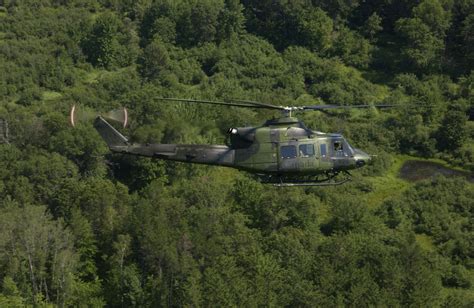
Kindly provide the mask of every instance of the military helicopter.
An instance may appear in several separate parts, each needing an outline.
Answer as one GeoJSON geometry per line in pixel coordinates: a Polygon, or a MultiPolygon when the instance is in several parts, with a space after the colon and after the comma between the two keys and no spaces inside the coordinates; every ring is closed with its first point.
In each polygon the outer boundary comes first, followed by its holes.
{"type": "MultiPolygon", "coordinates": [[[[157,98],[158,100],[178,102],[208,104],[248,108],[277,110],[282,113],[281,117],[269,120],[257,127],[233,127],[228,129],[228,145],[178,144],[142,144],[132,143],[106,120],[107,116],[97,116],[94,122],[94,126],[104,140],[112,152],[151,157],[153,158],[191,163],[231,167],[258,175],[264,183],[270,183],[276,186],[317,186],[340,185],[350,180],[349,170],[362,167],[371,161],[371,156],[364,152],[351,146],[341,134],[320,132],[309,129],[300,120],[292,116],[292,112],[314,110],[324,112],[331,109],[368,108],[375,107],[379,108],[390,107],[392,105],[356,105],[350,106],[328,105],[300,106],[279,106],[246,100],[217,101],[171,98],[157,98]],[[336,180],[336,176],[342,173],[346,174],[345,178],[336,180]]],[[[118,117],[116,112],[113,117],[109,117],[122,123],[123,127],[127,126],[128,114],[124,108],[118,117]]],[[[74,126],[75,116],[75,106],[71,112],[71,122],[74,126]]]]}

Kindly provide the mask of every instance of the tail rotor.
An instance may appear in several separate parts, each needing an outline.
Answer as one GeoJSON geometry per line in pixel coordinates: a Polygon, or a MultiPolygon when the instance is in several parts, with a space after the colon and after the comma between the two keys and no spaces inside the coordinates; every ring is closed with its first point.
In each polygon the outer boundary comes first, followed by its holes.
{"type": "Polygon", "coordinates": [[[89,108],[85,107],[80,107],[76,105],[73,105],[70,111],[69,122],[74,127],[80,123],[88,122],[92,122],[99,116],[109,121],[119,124],[124,128],[128,125],[128,112],[126,108],[116,109],[110,111],[105,113],[99,113],[89,108]]]}

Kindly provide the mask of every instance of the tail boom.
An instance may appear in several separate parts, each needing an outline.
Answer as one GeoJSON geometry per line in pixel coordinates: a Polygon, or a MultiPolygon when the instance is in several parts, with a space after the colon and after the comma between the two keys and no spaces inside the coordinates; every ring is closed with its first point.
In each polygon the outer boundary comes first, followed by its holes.
{"type": "Polygon", "coordinates": [[[132,143],[104,119],[98,116],[95,121],[94,126],[101,136],[106,142],[109,148],[112,152],[150,157],[169,160],[212,165],[233,166],[235,151],[227,146],[221,145],[201,145],[185,144],[181,145],[173,144],[138,144],[132,143]]]}
{"type": "Polygon", "coordinates": [[[110,147],[111,151],[120,153],[150,157],[167,160],[178,161],[192,163],[212,165],[233,166],[234,160],[234,153],[235,151],[226,146],[218,145],[199,145],[185,144],[181,145],[173,144],[130,144],[127,146],[114,146],[110,147]]]}

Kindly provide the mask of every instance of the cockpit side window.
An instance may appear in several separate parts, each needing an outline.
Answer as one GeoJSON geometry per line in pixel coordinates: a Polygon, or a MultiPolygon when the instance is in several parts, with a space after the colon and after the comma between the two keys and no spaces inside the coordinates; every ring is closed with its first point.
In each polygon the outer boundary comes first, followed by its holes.
{"type": "Polygon", "coordinates": [[[281,158],[285,159],[294,158],[297,156],[296,146],[290,145],[288,146],[281,146],[280,150],[281,156],[281,158]]]}
{"type": "Polygon", "coordinates": [[[314,145],[312,144],[303,144],[299,145],[299,153],[301,157],[310,157],[314,156],[315,152],[314,151],[314,145]]]}
{"type": "Polygon", "coordinates": [[[320,147],[320,153],[322,157],[325,157],[327,155],[327,151],[326,144],[321,144],[320,147]]]}
{"type": "Polygon", "coordinates": [[[342,139],[338,140],[334,140],[333,143],[334,155],[337,156],[341,157],[344,156],[348,156],[348,153],[351,153],[347,143],[342,139]]]}

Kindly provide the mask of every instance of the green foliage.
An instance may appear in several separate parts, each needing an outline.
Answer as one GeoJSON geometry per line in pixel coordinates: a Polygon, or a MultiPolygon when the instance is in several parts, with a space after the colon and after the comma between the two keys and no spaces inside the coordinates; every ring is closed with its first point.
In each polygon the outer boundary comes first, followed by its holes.
{"type": "Polygon", "coordinates": [[[383,28],[381,24],[382,20],[382,19],[375,11],[365,22],[363,30],[366,35],[369,39],[373,41],[374,40],[377,33],[383,30],[383,28]]]}
{"type": "Polygon", "coordinates": [[[432,236],[437,244],[442,254],[467,266],[471,249],[469,246],[469,239],[472,235],[473,230],[466,218],[465,214],[470,210],[470,199],[473,193],[472,185],[466,185],[465,180],[459,179],[451,180],[439,178],[429,182],[421,183],[406,193],[402,199],[395,203],[387,203],[385,207],[387,211],[387,221],[392,221],[391,226],[398,226],[404,222],[399,217],[406,217],[411,223],[415,232],[420,233],[424,233],[432,236]]]}
{"type": "Polygon", "coordinates": [[[224,0],[224,9],[219,13],[218,20],[219,25],[217,31],[217,37],[218,41],[222,41],[230,38],[243,32],[245,19],[243,12],[244,7],[239,0],[224,0]]]}
{"type": "Polygon", "coordinates": [[[468,136],[467,123],[467,119],[466,112],[461,108],[454,106],[452,106],[446,113],[438,132],[438,147],[442,150],[447,150],[451,151],[456,150],[462,147],[468,136]]]}
{"type": "Polygon", "coordinates": [[[341,58],[343,62],[349,65],[361,68],[365,68],[369,65],[371,58],[371,52],[373,48],[368,41],[359,34],[344,27],[338,31],[338,36],[331,51],[335,55],[341,58]]]}
{"type": "MultiPolygon", "coordinates": [[[[61,221],[53,221],[42,206],[35,206],[27,205],[21,208],[12,204],[3,207],[1,218],[1,248],[2,272],[8,275],[15,275],[17,280],[21,283],[21,292],[29,294],[28,299],[29,304],[36,304],[38,298],[47,296],[51,290],[54,295],[54,301],[59,305],[64,305],[71,295],[76,261],[76,256],[72,248],[71,236],[68,230],[64,229],[61,221]]],[[[9,278],[4,278],[4,292],[8,295],[16,289],[9,278]]]]}
{"type": "Polygon", "coordinates": [[[141,66],[142,76],[150,80],[158,77],[163,70],[166,70],[169,65],[170,58],[167,50],[161,41],[157,39],[155,39],[145,48],[142,60],[141,66]]]}
{"type": "Polygon", "coordinates": [[[442,1],[434,0],[424,0],[417,6],[413,10],[413,14],[415,18],[420,18],[422,22],[428,26],[436,35],[440,37],[444,37],[446,31],[450,25],[450,12],[446,10],[446,6],[442,1]]]}
{"type": "Polygon", "coordinates": [[[413,18],[405,18],[398,20],[396,26],[397,30],[405,40],[406,44],[401,54],[406,57],[408,65],[415,65],[416,68],[425,71],[437,71],[443,59],[442,57],[445,47],[444,39],[446,35],[446,32],[450,25],[450,13],[443,7],[441,2],[437,0],[427,0],[422,2],[413,9],[413,18]]]}
{"type": "Polygon", "coordinates": [[[81,126],[76,129],[70,128],[60,131],[49,138],[49,148],[53,151],[57,152],[67,157],[78,164],[81,171],[87,174],[102,174],[102,161],[99,155],[106,153],[106,148],[101,142],[97,133],[91,129],[91,126],[81,126]]]}
{"type": "Polygon", "coordinates": [[[418,18],[414,18],[410,19],[402,19],[397,22],[397,30],[407,43],[406,47],[402,51],[402,55],[406,58],[407,64],[405,65],[413,65],[418,69],[425,71],[433,70],[439,66],[439,58],[444,49],[443,41],[432,32],[428,25],[424,24],[422,20],[418,18]]]}
{"type": "Polygon", "coordinates": [[[190,47],[200,45],[209,42],[222,41],[242,32],[244,20],[242,12],[242,5],[237,0],[208,0],[204,1],[186,0],[180,1],[154,1],[142,20],[141,29],[143,38],[148,42],[154,38],[158,37],[163,41],[169,43],[176,43],[181,46],[186,47],[190,47]]]}
{"type": "Polygon", "coordinates": [[[177,43],[183,46],[194,46],[200,43],[210,42],[215,40],[217,35],[218,19],[219,12],[223,9],[224,4],[222,0],[207,0],[205,1],[187,1],[184,5],[180,7],[181,13],[176,25],[177,29],[177,43]]]}
{"type": "Polygon", "coordinates": [[[129,29],[130,25],[124,24],[114,13],[104,13],[97,18],[92,26],[90,32],[84,39],[82,43],[82,47],[90,62],[95,65],[108,68],[119,66],[120,67],[129,65],[135,61],[137,54],[137,47],[133,44],[138,44],[134,36],[133,29],[129,29]]]}
{"type": "Polygon", "coordinates": [[[295,12],[295,13],[301,16],[295,16],[297,25],[297,29],[301,36],[298,43],[303,45],[316,52],[323,53],[330,48],[332,42],[331,37],[333,29],[333,24],[331,19],[327,17],[326,13],[322,10],[318,8],[312,9],[314,10],[295,12]]]}
{"type": "Polygon", "coordinates": [[[305,1],[277,1],[273,2],[269,1],[243,1],[246,10],[247,20],[247,27],[250,32],[262,35],[268,39],[279,49],[283,49],[291,45],[298,45],[306,47],[317,52],[324,53],[332,44],[333,21],[328,17],[326,12],[320,8],[312,5],[305,1]]]}
{"type": "Polygon", "coordinates": [[[466,71],[472,70],[474,65],[472,65],[474,58],[474,44],[473,40],[474,34],[474,13],[472,13],[463,21],[462,26],[461,35],[464,43],[462,46],[466,67],[466,71]]]}
{"type": "Polygon", "coordinates": [[[23,307],[25,303],[24,304],[25,301],[21,296],[16,284],[10,276],[5,276],[3,280],[2,289],[2,294],[0,294],[0,303],[2,306],[9,307],[23,307]]]}

